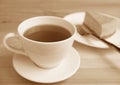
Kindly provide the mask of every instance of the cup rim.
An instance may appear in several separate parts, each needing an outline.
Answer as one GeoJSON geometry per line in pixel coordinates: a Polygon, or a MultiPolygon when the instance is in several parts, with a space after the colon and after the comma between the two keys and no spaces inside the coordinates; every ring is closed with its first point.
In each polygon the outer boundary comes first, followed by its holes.
{"type": "Polygon", "coordinates": [[[73,23],[69,23],[71,22],[65,20],[64,18],[53,16],[39,16],[35,17],[29,18],[21,22],[21,24],[19,24],[18,28],[17,32],[18,30],[18,34],[21,35],[19,36],[26,40],[34,43],[49,44],[55,44],[64,42],[71,39],[75,37],[77,30],[76,31],[76,27],[73,23]],[[73,34],[69,37],[63,40],[62,40],[51,42],[37,41],[27,38],[22,34],[19,32],[20,26],[24,23],[32,19],[34,19],[35,18],[56,18],[64,21],[70,24],[71,24],[71,25],[74,30],[73,34]]]}

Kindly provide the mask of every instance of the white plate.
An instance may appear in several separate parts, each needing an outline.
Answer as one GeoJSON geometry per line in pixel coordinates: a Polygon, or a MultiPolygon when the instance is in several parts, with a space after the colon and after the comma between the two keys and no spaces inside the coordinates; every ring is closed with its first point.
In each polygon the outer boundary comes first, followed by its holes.
{"type": "MultiPolygon", "coordinates": [[[[83,44],[89,46],[100,48],[109,48],[109,46],[105,43],[90,35],[91,36],[87,35],[89,36],[83,36],[78,33],[77,32],[76,39],[74,39],[78,42],[83,44]]],[[[83,23],[85,16],[85,12],[76,12],[78,13],[73,13],[68,15],[64,17],[64,19],[76,25],[78,25],[83,24],[83,23]]],[[[120,29],[118,28],[115,34],[112,36],[106,39],[108,41],[117,44],[115,45],[120,45],[120,36],[119,38],[120,34],[120,29]]],[[[114,17],[106,14],[105,14],[106,15],[112,17],[114,17]]],[[[116,18],[115,16],[114,18],[116,18]]]]}
{"type": "Polygon", "coordinates": [[[17,54],[13,56],[13,66],[17,73],[26,79],[28,79],[28,80],[40,83],[53,83],[57,82],[62,81],[70,77],[79,69],[80,65],[80,57],[77,51],[73,48],[71,51],[71,56],[66,56],[66,57],[59,66],[56,67],[51,69],[44,69],[37,66],[33,63],[32,62],[30,59],[25,56],[21,55],[17,55],[17,54]]]}

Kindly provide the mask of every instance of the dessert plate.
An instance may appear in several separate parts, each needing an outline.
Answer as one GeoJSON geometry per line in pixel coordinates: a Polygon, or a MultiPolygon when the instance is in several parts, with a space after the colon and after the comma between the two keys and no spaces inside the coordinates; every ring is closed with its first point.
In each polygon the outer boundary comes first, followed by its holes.
{"type": "MultiPolygon", "coordinates": [[[[84,35],[86,36],[81,35],[78,33],[77,32],[75,40],[78,42],[88,46],[100,48],[109,48],[109,46],[101,40],[98,39],[91,35],[84,35]]],[[[68,15],[64,17],[64,19],[72,23],[77,26],[78,25],[82,25],[84,21],[85,16],[85,12],[76,12],[78,13],[73,13],[68,15]]],[[[115,32],[116,33],[111,36],[112,37],[106,38],[106,41],[108,41],[112,43],[115,43],[115,45],[119,45],[120,47],[120,39],[118,39],[120,35],[120,28],[117,28],[117,31],[115,32]]],[[[106,15],[117,19],[118,18],[105,14],[106,15]]]]}
{"type": "Polygon", "coordinates": [[[70,56],[65,56],[66,58],[62,61],[60,65],[54,68],[48,69],[44,69],[37,66],[27,57],[22,55],[15,54],[13,57],[13,66],[17,73],[26,79],[27,79],[34,82],[43,83],[53,83],[57,82],[62,81],[70,77],[79,69],[80,65],[80,56],[77,51],[73,48],[72,48],[70,56]]]}

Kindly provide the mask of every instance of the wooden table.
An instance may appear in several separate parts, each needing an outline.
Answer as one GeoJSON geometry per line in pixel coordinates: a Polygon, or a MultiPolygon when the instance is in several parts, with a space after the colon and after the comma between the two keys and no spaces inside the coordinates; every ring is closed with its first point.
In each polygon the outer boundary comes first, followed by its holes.
{"type": "MultiPolygon", "coordinates": [[[[9,32],[16,32],[17,27],[21,21],[31,17],[43,15],[49,15],[63,17],[66,15],[74,12],[87,11],[89,10],[102,12],[113,15],[117,17],[120,17],[120,1],[118,0],[98,0],[100,1],[94,0],[46,0],[0,0],[0,85],[43,85],[41,84],[35,83],[27,80],[18,75],[13,68],[12,63],[12,57],[14,54],[7,50],[3,45],[2,41],[4,36],[9,32]]],[[[120,85],[120,54],[116,50],[112,48],[108,49],[102,49],[85,46],[85,45],[76,42],[75,41],[74,46],[81,56],[81,65],[77,73],[68,79],[62,82],[56,83],[50,85],[120,85]]],[[[45,85],[47,84],[42,84],[45,85]]]]}

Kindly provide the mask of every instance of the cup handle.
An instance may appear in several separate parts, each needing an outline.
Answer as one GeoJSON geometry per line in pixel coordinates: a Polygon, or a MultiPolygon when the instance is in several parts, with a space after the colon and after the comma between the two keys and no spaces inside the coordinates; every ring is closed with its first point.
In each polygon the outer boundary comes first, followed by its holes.
{"type": "Polygon", "coordinates": [[[19,54],[26,55],[26,54],[23,49],[18,49],[9,45],[9,43],[7,43],[7,40],[13,38],[18,39],[20,41],[18,37],[15,33],[9,33],[4,37],[3,42],[4,46],[9,50],[15,53],[19,54]]]}

